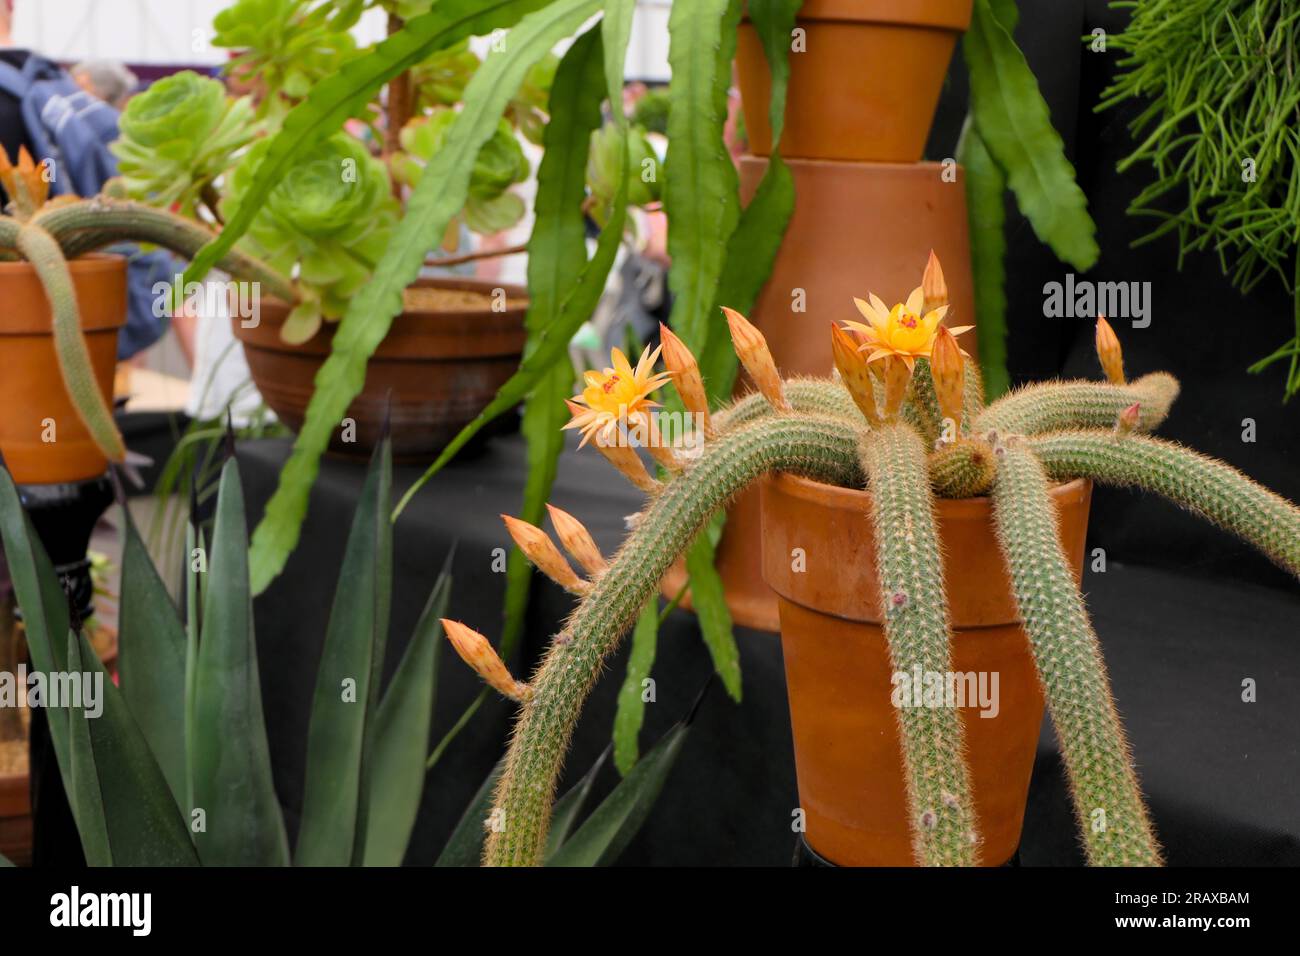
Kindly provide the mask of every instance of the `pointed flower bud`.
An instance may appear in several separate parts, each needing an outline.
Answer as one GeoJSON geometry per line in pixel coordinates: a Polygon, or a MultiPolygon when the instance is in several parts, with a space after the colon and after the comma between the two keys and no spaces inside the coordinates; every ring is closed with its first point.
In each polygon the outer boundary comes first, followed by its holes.
{"type": "Polygon", "coordinates": [[[923,303],[922,308],[924,314],[949,304],[949,293],[940,263],[933,250],[931,250],[922,278],[923,303]]]}
{"type": "Polygon", "coordinates": [[[1129,434],[1135,430],[1139,424],[1141,408],[1140,402],[1136,402],[1123,410],[1118,417],[1115,428],[1117,434],[1129,434]]]}
{"type": "Polygon", "coordinates": [[[446,636],[460,657],[490,686],[506,697],[522,702],[532,698],[532,687],[515,679],[485,636],[461,623],[443,618],[441,622],[446,636]]]}
{"type": "Polygon", "coordinates": [[[686,409],[694,415],[702,416],[707,433],[712,428],[707,395],[696,358],[682,340],[665,325],[660,323],[662,355],[665,368],[673,375],[673,381],[686,409]]]}
{"type": "Polygon", "coordinates": [[[535,566],[559,585],[572,593],[585,595],[590,589],[590,585],[579,578],[547,534],[539,528],[519,519],[503,514],[502,518],[513,540],[535,566]]]}
{"type": "Polygon", "coordinates": [[[881,421],[877,406],[872,378],[865,355],[859,348],[859,344],[848,331],[833,323],[831,327],[833,360],[844,385],[867,420],[873,425],[879,425],[881,421]]]}
{"type": "Polygon", "coordinates": [[[583,524],[572,515],[548,503],[547,508],[559,539],[566,551],[591,575],[599,574],[606,569],[607,564],[595,542],[583,524]]]}
{"type": "Polygon", "coordinates": [[[656,423],[653,414],[643,412],[643,420],[646,427],[646,448],[656,462],[671,472],[676,472],[682,469],[683,463],[672,446],[666,442],[656,423]]]}
{"type": "Polygon", "coordinates": [[[901,357],[894,355],[884,357],[885,368],[884,372],[885,396],[883,415],[884,420],[891,421],[896,418],[905,398],[913,371],[912,366],[901,357]]]}
{"type": "Polygon", "coordinates": [[[941,327],[938,331],[932,350],[930,360],[931,372],[940,413],[946,419],[951,419],[959,430],[961,425],[964,390],[965,367],[961,351],[956,339],[948,329],[941,327]]]}
{"type": "Polygon", "coordinates": [[[1100,363],[1110,383],[1117,385],[1125,385],[1122,351],[1118,338],[1104,316],[1099,316],[1096,327],[1096,349],[1100,363]]]}
{"type": "Polygon", "coordinates": [[[786,399],[782,382],[773,357],[761,332],[741,314],[727,307],[722,307],[729,326],[734,348],[741,362],[761,393],[773,407],[780,411],[790,411],[791,407],[786,399]]]}

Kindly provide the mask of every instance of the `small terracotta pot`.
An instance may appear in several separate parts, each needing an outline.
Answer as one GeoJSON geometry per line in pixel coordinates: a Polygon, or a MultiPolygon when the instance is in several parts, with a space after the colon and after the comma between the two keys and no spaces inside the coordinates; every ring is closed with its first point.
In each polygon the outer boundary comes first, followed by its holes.
{"type": "Polygon", "coordinates": [[[28,865],[31,861],[32,839],[32,823],[30,801],[30,779],[28,773],[0,774],[0,852],[16,865],[28,865]]]}
{"type": "MultiPolygon", "coordinates": [[[[367,366],[365,386],[346,412],[356,422],[355,442],[346,442],[342,427],[335,430],[329,450],[347,456],[368,456],[380,438],[390,388],[392,393],[391,426],[394,459],[411,462],[431,459],[486,406],[519,365],[525,341],[526,291],[520,287],[471,278],[418,279],[416,287],[475,292],[488,296],[482,308],[468,307],[451,310],[408,310],[399,315],[367,366]],[[505,290],[507,308],[494,312],[488,304],[495,289],[505,290]]],[[[290,310],[284,303],[274,300],[261,304],[259,324],[247,329],[238,317],[231,318],[236,337],[243,343],[252,378],[268,406],[295,432],[303,423],[317,373],[328,355],[336,326],[328,324],[308,342],[297,346],[282,342],[279,332],[290,310]]]]}
{"type": "MultiPolygon", "coordinates": [[[[908,866],[913,864],[896,709],[891,702],[893,672],[881,620],[870,494],[781,474],[762,483],[763,573],[778,597],[801,808],[806,812],[806,840],[820,855],[840,865],[908,866]],[[803,566],[791,560],[794,548],[802,548],[803,566]]],[[[962,707],[982,865],[1003,865],[1016,851],[1043,713],[1043,701],[1027,638],[1020,623],[1003,558],[996,542],[990,498],[937,501],[936,513],[952,627],[952,666],[955,673],[997,674],[996,716],[984,717],[978,704],[962,707]]],[[[1082,479],[1054,487],[1051,493],[1059,516],[1061,542],[1077,578],[1081,572],[1092,484],[1082,479]]]]}
{"type": "MultiPolygon", "coordinates": [[[[5,361],[0,376],[0,449],[16,484],[38,484],[82,481],[104,473],[108,462],[97,448],[66,393],[53,341],[52,316],[42,285],[30,263],[0,261],[0,353],[5,361]],[[48,419],[54,422],[54,441],[46,441],[48,419]]],[[[125,324],[127,304],[127,261],[120,256],[90,255],[68,262],[91,360],[101,394],[110,402],[117,357],[118,330],[125,324]]]]}
{"type": "MultiPolygon", "coordinates": [[[[903,301],[918,284],[931,248],[941,259],[952,302],[945,325],[973,324],[974,303],[963,170],[954,166],[952,181],[945,180],[942,164],[845,163],[793,160],[789,162],[796,188],[796,206],[771,274],[748,318],[762,331],[783,374],[826,376],[833,370],[829,330],[830,321],[862,320],[852,301],[872,291],[891,302],[903,301]]],[[[775,632],[779,627],[775,595],[762,581],[758,495],[753,490],[740,494],[730,507],[716,562],[734,620],[746,626],[775,632]]],[[[740,162],[741,190],[746,202],[753,196],[768,165],[765,159],[745,155],[740,162]]],[[[687,578],[679,561],[665,579],[664,594],[673,597],[687,578]]],[[[977,355],[976,329],[960,337],[964,349],[977,355]]],[[[742,375],[737,391],[749,391],[754,386],[742,375]]]]}
{"type": "MultiPolygon", "coordinates": [[[[792,51],[785,124],[781,145],[781,155],[792,158],[910,163],[921,159],[956,40],[969,24],[974,0],[805,0],[796,24],[803,32],[804,49],[792,51]]],[[[737,58],[738,76],[750,149],[763,157],[771,154],[770,75],[755,28],[747,17],[739,27],[737,58]]]]}

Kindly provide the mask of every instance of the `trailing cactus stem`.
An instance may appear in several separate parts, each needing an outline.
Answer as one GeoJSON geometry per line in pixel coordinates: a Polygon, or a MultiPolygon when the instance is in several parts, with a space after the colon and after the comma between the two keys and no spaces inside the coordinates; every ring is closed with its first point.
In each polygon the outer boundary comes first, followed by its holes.
{"type": "Polygon", "coordinates": [[[1025,387],[1006,395],[986,408],[975,421],[973,431],[980,435],[992,429],[1004,434],[1016,433],[1026,435],[1077,428],[1113,428],[1121,414],[1136,402],[1141,406],[1136,430],[1152,431],[1163,422],[1179,392],[1178,381],[1167,373],[1156,372],[1122,386],[1086,381],[1049,382],[1025,387]]]}
{"type": "Polygon", "coordinates": [[[707,445],[701,457],[663,489],[637,522],[636,528],[557,637],[531,682],[534,697],[521,708],[495,798],[501,826],[489,833],[484,858],[488,865],[535,865],[541,863],[555,787],[567,746],[582,706],[606,659],[657,587],[672,562],[686,550],[712,514],[765,472],[781,470],[849,487],[862,484],[856,453],[859,428],[848,422],[821,416],[785,415],[763,419],[725,435],[707,445]]]}
{"type": "MultiPolygon", "coordinates": [[[[786,399],[797,413],[825,415],[865,425],[865,419],[846,389],[838,382],[823,378],[794,378],[786,381],[784,387],[786,399]]],[[[719,432],[732,430],[762,418],[769,418],[776,414],[770,402],[756,391],[744,396],[714,416],[714,429],[719,432]]]]}
{"type": "Polygon", "coordinates": [[[1088,477],[1106,484],[1136,487],[1160,494],[1249,543],[1287,571],[1300,579],[1300,509],[1226,464],[1171,442],[1137,435],[1116,436],[1077,431],[1056,433],[1033,438],[1030,444],[1052,478],[1088,477]]]}
{"type": "MultiPolygon", "coordinates": [[[[146,242],[164,247],[186,258],[191,258],[216,236],[202,225],[171,213],[133,202],[98,198],[51,207],[32,220],[58,239],[68,259],[122,241],[146,242]]],[[[254,257],[232,249],[218,264],[219,268],[238,278],[259,283],[265,293],[289,303],[297,302],[300,296],[293,282],[254,257]]]]}
{"type": "Polygon", "coordinates": [[[927,446],[932,445],[940,434],[942,415],[936,393],[929,361],[923,358],[917,360],[909,386],[908,399],[902,410],[903,417],[918,429],[927,446]]]}
{"type": "Polygon", "coordinates": [[[61,373],[68,396],[91,437],[104,455],[113,462],[121,462],[125,456],[125,447],[98,385],[86,342],[82,334],[79,311],[74,287],[68,265],[55,238],[39,226],[29,223],[20,228],[15,241],[16,248],[32,265],[42,284],[51,308],[53,339],[61,373]]]}
{"type": "Polygon", "coordinates": [[[1003,445],[993,489],[998,537],[1010,572],[1012,584],[1062,751],[1077,816],[1091,865],[1117,866],[1160,865],[1161,859],[1121,725],[1114,705],[1103,659],[1080,593],[1061,548],[1056,517],[1043,467],[1023,441],[1003,445]]]}
{"type": "MultiPolygon", "coordinates": [[[[927,675],[951,673],[950,632],[942,566],[923,442],[913,427],[895,422],[865,436],[861,446],[862,465],[868,477],[886,636],[895,674],[911,674],[917,666],[927,675]]],[[[923,865],[974,865],[978,842],[964,750],[964,733],[960,710],[951,706],[925,706],[916,698],[923,690],[914,686],[909,706],[898,707],[898,722],[906,771],[909,812],[915,858],[923,865]]]]}

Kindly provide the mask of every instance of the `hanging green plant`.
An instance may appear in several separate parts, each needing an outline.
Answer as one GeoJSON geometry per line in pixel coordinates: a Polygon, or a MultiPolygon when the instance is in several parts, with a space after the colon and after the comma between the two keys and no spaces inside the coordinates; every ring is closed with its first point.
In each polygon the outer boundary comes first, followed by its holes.
{"type": "Polygon", "coordinates": [[[1249,369],[1257,374],[1281,361],[1288,365],[1283,397],[1289,399],[1300,391],[1300,209],[1300,8],[1286,0],[1142,0],[1115,5],[1133,8],[1128,28],[1107,42],[1125,55],[1117,77],[1096,107],[1101,111],[1135,99],[1147,104],[1129,126],[1138,145],[1119,165],[1121,172],[1144,162],[1152,167],[1156,178],[1130,203],[1129,214],[1155,220],[1158,224],[1137,242],[1142,245],[1172,233],[1178,238],[1180,268],[1189,253],[1208,251],[1217,255],[1224,272],[1244,294],[1273,273],[1296,295],[1293,335],[1281,346],[1249,369]]]}

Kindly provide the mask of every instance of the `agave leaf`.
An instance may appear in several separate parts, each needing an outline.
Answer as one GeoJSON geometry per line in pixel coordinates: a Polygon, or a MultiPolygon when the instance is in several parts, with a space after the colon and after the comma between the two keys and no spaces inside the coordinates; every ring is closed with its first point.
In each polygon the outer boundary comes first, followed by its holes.
{"type": "Polygon", "coordinates": [[[296,864],[314,866],[347,866],[355,857],[358,845],[358,821],[367,819],[361,811],[364,745],[378,702],[378,685],[384,660],[391,584],[391,523],[388,519],[391,482],[391,443],[386,436],[373,453],[340,566],[316,681],[308,733],[305,789],[295,855],[296,864]]]}
{"type": "Polygon", "coordinates": [[[549,860],[559,849],[568,837],[588,798],[597,777],[611,751],[611,747],[607,746],[580,780],[572,788],[556,801],[553,808],[544,856],[544,860],[549,860]]]}
{"type": "MultiPolygon", "coordinates": [[[[603,47],[600,26],[589,28],[567,51],[556,72],[549,100],[550,121],[545,128],[543,157],[539,166],[535,222],[529,242],[528,277],[530,304],[525,324],[528,332],[525,354],[535,351],[547,330],[560,321],[566,292],[573,289],[587,263],[583,206],[585,195],[585,163],[592,132],[601,125],[603,47]]],[[[534,386],[525,406],[522,429],[527,444],[528,468],[520,519],[540,526],[564,446],[563,426],[569,417],[564,402],[573,385],[573,370],[567,354],[561,354],[534,386]]],[[[504,628],[499,652],[508,661],[522,630],[532,576],[531,567],[518,548],[512,548],[508,564],[504,628]]]]}
{"type": "MultiPolygon", "coordinates": [[[[495,133],[500,116],[532,66],[599,8],[599,0],[558,0],[521,19],[505,40],[502,49],[491,53],[466,87],[463,109],[408,200],[406,211],[370,280],[352,299],[334,337],[331,354],[319,370],[305,419],[277,489],[254,536],[253,575],[254,593],[259,593],[282,569],[289,552],[295,547],[311,487],[331,434],[364,384],[366,363],[387,334],[393,318],[402,310],[402,290],[418,276],[432,236],[442,236],[449,222],[464,206],[476,157],[483,144],[495,133]]],[[[433,17],[450,4],[440,4],[425,16],[433,17]]]]}
{"type": "Polygon", "coordinates": [[[441,620],[445,615],[451,589],[449,556],[374,718],[374,731],[368,744],[367,813],[363,863],[368,866],[398,866],[402,863],[417,816],[426,775],[424,764],[429,744],[430,727],[434,710],[442,632],[441,620]]]}
{"type": "Polygon", "coordinates": [[[651,600],[642,611],[634,627],[627,668],[623,684],[618,695],[613,734],[615,764],[620,774],[625,776],[635,764],[639,756],[639,734],[643,723],[645,708],[642,683],[649,675],[655,659],[659,619],[658,600],[651,600]]]}
{"type": "MultiPolygon", "coordinates": [[[[690,578],[691,596],[703,637],[716,671],[729,695],[738,703],[742,697],[742,682],[738,648],[732,627],[732,620],[725,599],[725,588],[714,565],[715,541],[708,535],[700,535],[687,552],[685,564],[690,578]]],[[[714,520],[714,527],[721,528],[722,518],[714,520]]]]}
{"type": "Polygon", "coordinates": [[[222,467],[203,605],[202,634],[196,664],[193,739],[194,807],[204,812],[206,827],[195,835],[200,857],[206,865],[288,865],[289,853],[283,821],[274,788],[261,698],[248,571],[248,548],[244,502],[236,461],[232,457],[222,467]]]}
{"type": "MultiPolygon", "coordinates": [[[[177,805],[188,807],[185,726],[186,633],[178,613],[124,503],[124,535],[119,603],[119,676],[122,696],[163,772],[177,805]]],[[[190,564],[190,551],[185,560],[190,564]]]]}
{"type": "Polygon", "coordinates": [[[198,865],[198,858],[170,786],[124,700],[83,634],[68,633],[68,653],[69,670],[91,678],[99,685],[101,713],[93,717],[81,707],[74,708],[69,716],[73,739],[85,743],[74,745],[74,762],[82,794],[93,793],[93,801],[98,805],[110,849],[110,862],[117,866],[169,866],[198,865]]]}
{"type": "Polygon", "coordinates": [[[1086,197],[1075,179],[1074,170],[1065,155],[1063,141],[1051,123],[1050,112],[1041,95],[1035,77],[999,15],[1011,17],[1004,2],[995,8],[990,0],[975,0],[971,25],[962,44],[971,84],[971,107],[975,123],[990,155],[1002,170],[1020,208],[1038,236],[1062,260],[1083,271],[1092,266],[1099,256],[1094,223],[1088,213],[1086,197]]]}
{"type": "Polygon", "coordinates": [[[684,742],[690,725],[690,718],[675,726],[639,761],[574,834],[547,861],[547,866],[601,866],[613,863],[635,836],[648,816],[669,775],[684,742]]]}
{"type": "Polygon", "coordinates": [[[468,805],[434,866],[439,867],[475,867],[479,864],[484,846],[489,813],[491,809],[496,785],[504,769],[505,761],[504,755],[494,767],[468,805]]]}

